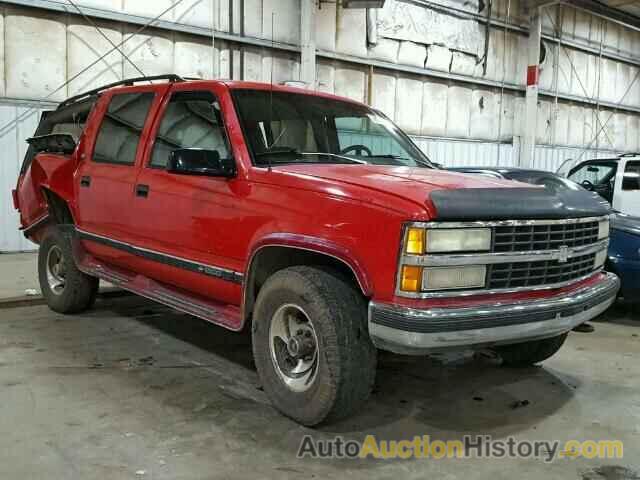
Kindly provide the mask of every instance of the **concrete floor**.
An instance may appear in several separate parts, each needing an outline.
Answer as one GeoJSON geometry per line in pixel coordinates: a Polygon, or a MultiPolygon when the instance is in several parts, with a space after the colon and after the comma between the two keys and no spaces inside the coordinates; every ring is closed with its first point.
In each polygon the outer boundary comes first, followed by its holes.
{"type": "Polygon", "coordinates": [[[40,294],[40,288],[38,283],[37,266],[37,252],[31,252],[27,253],[0,254],[0,300],[8,298],[15,298],[25,296],[27,290],[31,290],[31,294],[40,294]]]}
{"type": "Polygon", "coordinates": [[[440,360],[382,354],[375,393],[360,416],[314,431],[295,424],[272,409],[258,385],[247,336],[226,331],[136,297],[100,300],[95,309],[81,316],[59,316],[42,305],[0,310],[0,479],[226,479],[255,478],[480,479],[546,478],[627,480],[640,478],[640,322],[621,308],[607,314],[608,322],[596,322],[596,334],[572,334],[560,353],[540,367],[521,370],[502,369],[491,358],[451,356],[440,360]],[[548,465],[539,460],[312,460],[295,458],[302,436],[310,432],[323,439],[339,434],[348,439],[361,439],[370,432],[382,439],[398,439],[427,434],[433,439],[456,439],[464,433],[490,434],[499,439],[513,434],[519,439],[623,439],[626,453],[623,460],[560,460],[548,465]],[[519,400],[528,400],[530,404],[513,410],[512,405],[519,400]]]}

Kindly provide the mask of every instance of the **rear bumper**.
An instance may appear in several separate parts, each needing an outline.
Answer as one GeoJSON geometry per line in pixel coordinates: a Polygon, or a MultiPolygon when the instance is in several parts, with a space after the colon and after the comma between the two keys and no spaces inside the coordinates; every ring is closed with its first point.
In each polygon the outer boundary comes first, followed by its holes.
{"type": "Polygon", "coordinates": [[[598,283],[574,292],[540,300],[507,304],[490,304],[459,308],[414,309],[401,306],[370,302],[368,325],[370,335],[375,345],[379,348],[405,354],[422,354],[449,348],[478,348],[493,345],[515,343],[559,335],[570,330],[576,326],[595,317],[604,311],[615,301],[621,283],[616,275],[606,273],[598,283]]]}

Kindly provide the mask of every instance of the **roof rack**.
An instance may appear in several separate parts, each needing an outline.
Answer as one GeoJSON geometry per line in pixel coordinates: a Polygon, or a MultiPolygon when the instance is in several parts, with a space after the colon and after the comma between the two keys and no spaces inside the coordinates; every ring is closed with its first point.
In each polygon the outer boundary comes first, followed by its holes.
{"type": "Polygon", "coordinates": [[[164,74],[162,75],[148,76],[125,79],[105,85],[89,91],[71,97],[59,104],[58,108],[60,108],[76,102],[86,97],[89,97],[107,89],[118,86],[130,86],[137,82],[160,80],[167,80],[171,82],[181,82],[186,80],[182,77],[175,74],[164,74]]]}
{"type": "Polygon", "coordinates": [[[636,152],[629,152],[622,154],[618,155],[619,158],[633,157],[637,157],[640,156],[640,153],[636,152]]]}

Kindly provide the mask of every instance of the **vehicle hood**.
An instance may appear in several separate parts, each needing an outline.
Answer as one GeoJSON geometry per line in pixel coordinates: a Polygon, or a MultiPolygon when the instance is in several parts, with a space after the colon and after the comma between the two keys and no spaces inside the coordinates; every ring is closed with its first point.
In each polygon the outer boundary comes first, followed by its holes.
{"type": "Polygon", "coordinates": [[[611,228],[614,229],[623,231],[632,234],[640,236],[640,217],[625,214],[616,212],[611,218],[611,228]]]}
{"type": "Polygon", "coordinates": [[[316,164],[310,165],[297,164],[278,166],[274,169],[289,173],[328,180],[338,183],[354,185],[397,195],[416,202],[423,205],[429,194],[436,190],[444,190],[468,188],[488,188],[525,187],[525,184],[499,179],[495,179],[437,169],[373,165],[342,165],[320,165],[316,164]]]}
{"type": "Polygon", "coordinates": [[[296,165],[279,165],[273,169],[295,175],[323,179],[338,184],[349,184],[394,195],[428,207],[433,213],[434,219],[462,221],[473,220],[559,218],[605,215],[611,211],[609,205],[597,195],[587,191],[561,192],[509,180],[497,179],[476,175],[459,173],[438,169],[367,165],[296,165]]]}

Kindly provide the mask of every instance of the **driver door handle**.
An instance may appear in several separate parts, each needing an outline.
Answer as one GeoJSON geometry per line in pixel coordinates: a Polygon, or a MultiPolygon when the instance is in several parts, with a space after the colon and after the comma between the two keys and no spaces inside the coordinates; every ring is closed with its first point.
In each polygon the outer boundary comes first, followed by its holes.
{"type": "Polygon", "coordinates": [[[139,184],[137,185],[136,186],[136,196],[146,198],[148,197],[149,189],[149,185],[139,184]]]}

